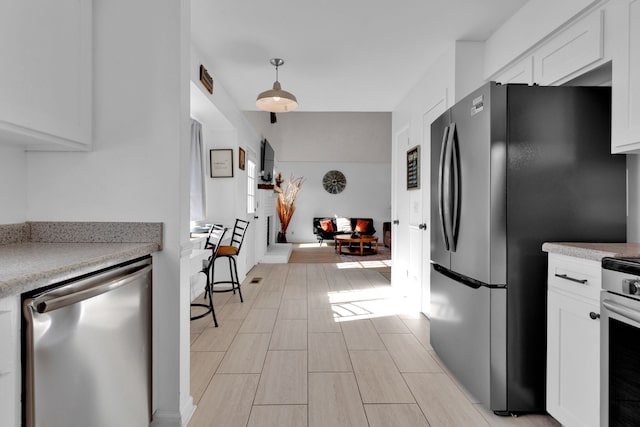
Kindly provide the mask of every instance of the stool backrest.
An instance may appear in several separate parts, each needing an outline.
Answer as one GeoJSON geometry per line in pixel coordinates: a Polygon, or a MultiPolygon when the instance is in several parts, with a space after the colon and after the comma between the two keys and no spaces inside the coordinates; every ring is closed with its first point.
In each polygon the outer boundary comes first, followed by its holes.
{"type": "Polygon", "coordinates": [[[204,249],[215,249],[217,253],[217,248],[228,228],[218,224],[214,224],[210,229],[205,242],[204,249]]]}
{"type": "Polygon", "coordinates": [[[203,273],[205,269],[212,269],[214,265],[218,252],[221,246],[221,243],[228,229],[222,226],[218,225],[214,225],[210,231],[205,244],[204,249],[210,249],[212,252],[208,259],[205,261],[203,261],[203,273]]]}
{"type": "Polygon", "coordinates": [[[236,219],[234,227],[232,232],[230,246],[233,246],[237,248],[237,253],[239,254],[242,245],[250,222],[240,219],[236,219]]]}

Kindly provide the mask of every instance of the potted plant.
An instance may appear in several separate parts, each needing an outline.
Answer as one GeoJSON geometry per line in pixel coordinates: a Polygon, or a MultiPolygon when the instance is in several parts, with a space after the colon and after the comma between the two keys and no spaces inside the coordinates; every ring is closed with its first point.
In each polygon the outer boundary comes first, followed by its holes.
{"type": "Polygon", "coordinates": [[[284,181],[280,172],[275,178],[274,192],[278,193],[277,206],[277,211],[281,226],[281,230],[278,234],[277,241],[279,243],[287,243],[286,234],[287,229],[295,210],[294,202],[297,194],[304,181],[304,177],[294,178],[292,175],[284,188],[282,185],[284,181]]]}

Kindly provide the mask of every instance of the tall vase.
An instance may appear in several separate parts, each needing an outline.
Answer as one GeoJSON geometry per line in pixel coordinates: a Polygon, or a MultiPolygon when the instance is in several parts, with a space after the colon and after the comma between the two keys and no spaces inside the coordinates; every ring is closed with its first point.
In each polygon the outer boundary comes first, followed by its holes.
{"type": "Polygon", "coordinates": [[[277,243],[287,243],[286,234],[286,232],[278,232],[277,237],[277,243]]]}

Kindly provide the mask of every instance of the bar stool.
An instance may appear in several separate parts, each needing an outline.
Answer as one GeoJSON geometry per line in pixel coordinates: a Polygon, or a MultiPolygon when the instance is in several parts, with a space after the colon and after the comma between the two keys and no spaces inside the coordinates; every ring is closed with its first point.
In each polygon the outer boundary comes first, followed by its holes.
{"type": "Polygon", "coordinates": [[[236,219],[234,227],[232,232],[230,244],[221,246],[217,253],[217,258],[226,257],[229,263],[230,279],[232,280],[218,281],[213,281],[212,292],[227,292],[231,291],[235,294],[237,288],[242,303],[243,299],[240,288],[240,284],[237,269],[237,256],[240,252],[246,232],[250,222],[240,219],[236,219]],[[215,285],[219,284],[231,284],[231,289],[215,289],[215,285]]]}
{"type": "Polygon", "coordinates": [[[204,248],[213,251],[207,260],[203,260],[203,269],[199,272],[205,274],[206,278],[204,299],[208,299],[208,304],[198,303],[191,303],[191,307],[203,307],[207,309],[204,313],[195,316],[191,315],[191,320],[199,319],[211,313],[212,315],[215,327],[218,327],[217,319],[215,313],[211,292],[213,287],[214,269],[215,260],[222,245],[220,244],[228,229],[218,225],[214,225],[210,230],[206,240],[204,248]]]}

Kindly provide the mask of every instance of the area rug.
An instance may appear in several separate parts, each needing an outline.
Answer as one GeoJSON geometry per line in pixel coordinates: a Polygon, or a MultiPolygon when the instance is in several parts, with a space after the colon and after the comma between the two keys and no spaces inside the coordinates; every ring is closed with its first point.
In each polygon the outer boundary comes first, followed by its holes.
{"type": "Polygon", "coordinates": [[[340,256],[335,253],[333,245],[329,246],[326,242],[321,244],[315,243],[294,243],[293,245],[291,254],[289,259],[289,263],[338,263],[343,262],[340,256]]]}
{"type": "Polygon", "coordinates": [[[335,253],[335,249],[332,242],[328,244],[324,243],[320,244],[316,243],[293,243],[291,255],[289,259],[289,263],[348,263],[359,268],[365,268],[376,271],[382,275],[387,281],[391,282],[391,252],[389,248],[380,245],[378,249],[378,254],[374,254],[362,256],[353,254],[348,255],[344,254],[339,255],[335,253]]]}
{"type": "Polygon", "coordinates": [[[332,263],[355,262],[386,261],[391,261],[391,253],[390,249],[380,244],[377,254],[366,255],[362,256],[355,254],[336,254],[333,244],[325,242],[321,244],[315,243],[293,243],[292,252],[288,263],[332,263]]]}

